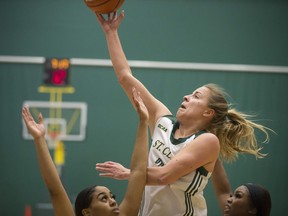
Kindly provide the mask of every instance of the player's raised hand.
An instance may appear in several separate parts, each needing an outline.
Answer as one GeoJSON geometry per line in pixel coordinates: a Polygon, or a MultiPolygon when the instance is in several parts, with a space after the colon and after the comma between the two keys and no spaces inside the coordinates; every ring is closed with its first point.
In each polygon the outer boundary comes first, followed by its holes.
{"type": "Polygon", "coordinates": [[[35,122],[30,112],[28,107],[26,105],[22,110],[22,116],[27,128],[29,132],[33,137],[35,139],[46,136],[45,135],[45,127],[42,114],[40,112],[38,118],[38,123],[35,122]]]}
{"type": "Polygon", "coordinates": [[[135,89],[137,88],[133,88],[132,90],[134,105],[135,103],[136,110],[138,114],[140,120],[143,120],[148,121],[149,117],[149,114],[147,108],[144,103],[141,97],[140,92],[135,89]]]}
{"type": "Polygon", "coordinates": [[[95,13],[96,17],[102,28],[105,33],[109,32],[111,30],[117,30],[120,25],[122,20],[124,17],[124,10],[122,10],[118,17],[118,11],[113,12],[108,14],[106,20],[103,14],[95,13]]]}

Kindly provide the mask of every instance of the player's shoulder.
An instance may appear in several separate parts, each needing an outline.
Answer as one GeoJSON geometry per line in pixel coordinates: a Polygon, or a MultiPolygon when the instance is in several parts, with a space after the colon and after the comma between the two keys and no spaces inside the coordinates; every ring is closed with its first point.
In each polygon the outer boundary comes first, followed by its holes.
{"type": "Polygon", "coordinates": [[[194,139],[198,139],[197,140],[207,144],[213,144],[220,145],[220,143],[218,137],[214,134],[210,132],[205,132],[200,134],[194,139]]]}

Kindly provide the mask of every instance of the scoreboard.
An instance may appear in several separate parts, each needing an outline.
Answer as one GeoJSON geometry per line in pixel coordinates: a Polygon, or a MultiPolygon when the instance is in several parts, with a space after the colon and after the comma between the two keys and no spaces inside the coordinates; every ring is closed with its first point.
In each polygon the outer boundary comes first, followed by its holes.
{"type": "Polygon", "coordinates": [[[61,59],[57,58],[49,58],[51,59],[46,59],[45,63],[44,76],[43,84],[46,85],[51,86],[55,86],[64,87],[70,85],[70,63],[69,59],[65,58],[61,59]]]}

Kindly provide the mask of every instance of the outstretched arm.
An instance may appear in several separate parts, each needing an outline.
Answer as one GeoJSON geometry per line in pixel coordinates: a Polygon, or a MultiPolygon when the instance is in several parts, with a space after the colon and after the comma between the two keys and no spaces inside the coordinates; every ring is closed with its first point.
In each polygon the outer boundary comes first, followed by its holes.
{"type": "Polygon", "coordinates": [[[103,177],[107,177],[119,180],[126,180],[129,178],[130,174],[130,170],[119,163],[112,161],[108,161],[101,163],[97,163],[95,167],[100,173],[99,176],[103,177]]]}
{"type": "Polygon", "coordinates": [[[153,133],[155,123],[160,116],[171,114],[169,110],[149,92],[141,82],[132,75],[132,72],[125,55],[122,47],[118,33],[118,29],[124,17],[124,11],[122,11],[118,17],[117,12],[115,12],[107,15],[107,19],[104,18],[104,15],[100,14],[95,14],[105,34],[110,55],[114,70],[120,84],[126,93],[135,109],[135,105],[133,101],[133,96],[130,90],[134,87],[141,93],[141,97],[143,100],[148,110],[149,114],[149,125],[151,133],[153,133]]]}
{"type": "Polygon", "coordinates": [[[74,216],[74,212],[73,207],[64,188],[62,184],[56,168],[52,159],[50,155],[49,150],[46,143],[45,136],[45,128],[42,115],[41,116],[41,112],[38,117],[38,123],[35,122],[29,111],[29,107],[23,107],[22,112],[22,116],[28,130],[31,135],[33,136],[37,155],[40,169],[43,178],[49,192],[52,203],[54,210],[55,216],[74,216]]]}
{"type": "MultiPolygon", "coordinates": [[[[201,135],[192,141],[184,148],[175,155],[172,158],[168,163],[163,166],[159,167],[147,167],[147,180],[146,185],[165,185],[173,183],[178,179],[197,169],[199,167],[205,167],[208,171],[212,171],[217,160],[220,149],[219,141],[217,137],[210,133],[206,133],[201,135]]],[[[110,177],[120,179],[129,179],[129,170],[121,165],[117,163],[109,161],[111,162],[100,163],[96,164],[96,169],[101,172],[100,176],[110,177]]]]}
{"type": "Polygon", "coordinates": [[[213,187],[221,209],[223,215],[224,212],[224,208],[227,200],[232,192],[229,180],[224,167],[223,166],[222,162],[218,159],[215,165],[214,170],[211,177],[213,187]]]}
{"type": "Polygon", "coordinates": [[[134,146],[134,148],[131,160],[131,171],[125,196],[120,206],[121,212],[120,210],[120,215],[123,216],[130,215],[128,216],[137,215],[140,207],[142,197],[146,182],[146,170],[148,163],[148,112],[140,96],[140,93],[133,89],[133,96],[134,104],[136,108],[139,118],[138,128],[136,136],[136,140],[134,146]]]}

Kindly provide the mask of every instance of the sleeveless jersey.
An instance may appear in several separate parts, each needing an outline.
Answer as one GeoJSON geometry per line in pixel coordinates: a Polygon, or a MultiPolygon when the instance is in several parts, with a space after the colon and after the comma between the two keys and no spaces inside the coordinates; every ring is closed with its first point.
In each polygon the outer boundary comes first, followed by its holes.
{"type": "MultiPolygon", "coordinates": [[[[211,174],[212,173],[207,171],[202,166],[196,170],[182,177],[172,184],[156,186],[146,186],[143,197],[141,208],[139,212],[139,216],[207,216],[207,211],[206,202],[203,194],[203,190],[205,187],[211,174]]],[[[185,146],[198,135],[206,131],[204,131],[185,138],[175,139],[174,134],[179,125],[177,121],[171,116],[164,116],[159,119],[156,124],[152,139],[152,143],[150,149],[148,167],[163,166],[167,163],[185,146]]]]}

